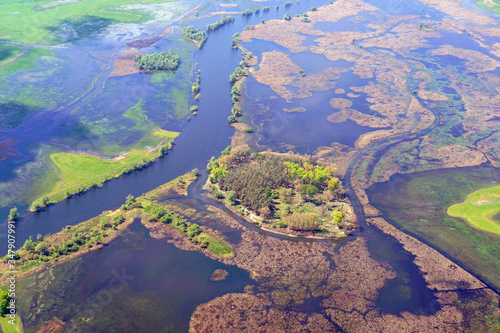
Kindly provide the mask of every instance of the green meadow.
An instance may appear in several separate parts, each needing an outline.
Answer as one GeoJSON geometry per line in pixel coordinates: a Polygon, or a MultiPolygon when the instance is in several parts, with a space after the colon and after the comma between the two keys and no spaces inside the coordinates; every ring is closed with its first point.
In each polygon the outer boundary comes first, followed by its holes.
{"type": "Polygon", "coordinates": [[[55,167],[47,168],[52,172],[46,172],[44,177],[40,180],[44,185],[45,191],[40,193],[37,200],[34,201],[31,207],[34,210],[43,207],[46,203],[58,202],[65,199],[71,195],[83,193],[93,187],[101,187],[104,182],[110,179],[119,177],[121,175],[144,167],[150,164],[159,156],[163,155],[170,146],[173,140],[180,133],[161,130],[154,130],[154,135],[158,135],[163,141],[162,145],[153,149],[145,150],[140,150],[134,149],[113,159],[110,159],[84,153],[68,152],[58,152],[50,155],[50,159],[55,167]]]}
{"type": "MultiPolygon", "coordinates": [[[[55,44],[59,41],[51,35],[62,23],[68,23],[82,26],[89,26],[94,22],[125,23],[140,22],[148,19],[149,15],[143,12],[128,10],[119,6],[130,4],[136,4],[136,1],[126,0],[97,0],[77,1],[71,2],[39,0],[23,2],[0,0],[0,14],[2,18],[0,21],[0,40],[6,40],[24,43],[44,43],[55,44]]],[[[172,0],[146,0],[139,2],[142,4],[175,2],[172,0]]]]}
{"type": "MultiPolygon", "coordinates": [[[[466,220],[448,215],[450,206],[460,203],[466,207],[472,205],[478,197],[491,198],[486,194],[485,189],[499,188],[499,173],[495,168],[487,167],[471,167],[418,172],[410,174],[393,176],[389,182],[373,184],[367,192],[371,204],[381,211],[386,219],[391,223],[451,257],[473,273],[482,278],[497,290],[500,290],[500,235],[477,227],[466,220]]],[[[464,211],[474,214],[479,210],[469,208],[464,211]]],[[[480,213],[485,213],[481,208],[480,213]]]]}
{"type": "Polygon", "coordinates": [[[495,215],[500,212],[500,186],[496,186],[496,187],[480,190],[470,194],[464,202],[451,206],[447,212],[449,216],[461,218],[465,220],[474,227],[500,235],[500,222],[494,219],[495,215]]]}
{"type": "Polygon", "coordinates": [[[500,13],[500,0],[479,0],[475,2],[476,5],[486,10],[491,11],[496,13],[500,13]]]}

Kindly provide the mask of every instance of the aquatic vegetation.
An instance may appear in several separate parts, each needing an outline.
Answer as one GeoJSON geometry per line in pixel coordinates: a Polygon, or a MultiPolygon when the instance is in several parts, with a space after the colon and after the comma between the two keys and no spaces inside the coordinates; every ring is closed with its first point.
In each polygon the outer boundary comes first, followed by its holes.
{"type": "Polygon", "coordinates": [[[449,216],[462,218],[475,227],[484,230],[498,234],[500,234],[500,226],[499,221],[495,221],[494,216],[500,212],[500,186],[492,188],[479,190],[469,195],[463,203],[456,204],[448,208],[447,212],[449,216]]]}

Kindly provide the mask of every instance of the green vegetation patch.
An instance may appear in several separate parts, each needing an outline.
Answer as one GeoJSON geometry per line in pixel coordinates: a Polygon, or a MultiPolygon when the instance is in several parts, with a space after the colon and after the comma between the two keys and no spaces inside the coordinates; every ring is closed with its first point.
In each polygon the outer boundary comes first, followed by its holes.
{"type": "MultiPolygon", "coordinates": [[[[145,218],[147,218],[148,222],[159,223],[171,226],[184,236],[185,236],[194,244],[201,248],[206,249],[216,255],[224,257],[231,257],[234,255],[230,246],[223,240],[211,234],[206,230],[202,230],[198,224],[190,222],[181,215],[175,212],[171,207],[156,202],[148,201],[147,197],[157,196],[154,190],[142,198],[138,198],[138,200],[144,208],[145,218]]],[[[192,178],[196,178],[196,176],[191,175],[192,178]]]]}
{"type": "Polygon", "coordinates": [[[139,69],[148,70],[175,70],[179,67],[180,63],[180,59],[179,55],[175,54],[170,50],[167,52],[157,52],[150,54],[140,55],[136,55],[134,58],[137,64],[136,64],[139,69]]]}
{"type": "Polygon", "coordinates": [[[497,13],[500,13],[500,0],[479,0],[475,2],[476,5],[486,10],[497,13]]]}
{"type": "Polygon", "coordinates": [[[487,167],[473,167],[419,172],[411,174],[394,176],[389,182],[375,184],[368,188],[367,192],[370,203],[382,212],[385,218],[394,225],[442,251],[459,262],[467,269],[481,277],[500,291],[500,248],[499,235],[476,228],[464,220],[452,217],[447,214],[449,207],[460,202],[464,202],[471,193],[483,189],[498,186],[499,175],[495,168],[487,167]]]}
{"type": "Polygon", "coordinates": [[[497,187],[479,190],[469,195],[464,202],[451,206],[447,212],[449,216],[462,218],[476,228],[488,231],[500,235],[500,222],[494,219],[495,215],[500,212],[500,186],[495,186],[497,187]]]}
{"type": "MultiPolygon", "coordinates": [[[[172,145],[172,139],[166,138],[164,142],[160,147],[150,150],[132,150],[125,154],[114,159],[108,159],[83,153],[66,152],[62,152],[51,154],[50,158],[57,167],[59,172],[55,181],[54,174],[50,175],[55,183],[52,189],[41,198],[35,201],[30,208],[33,210],[38,210],[49,203],[61,201],[70,196],[83,193],[94,187],[101,187],[104,182],[110,179],[119,177],[122,174],[141,169],[151,164],[156,158],[165,154],[172,145]]],[[[159,134],[173,136],[173,133],[165,131],[159,134]]]]}
{"type": "Polygon", "coordinates": [[[193,26],[189,26],[182,29],[182,33],[185,38],[193,41],[197,44],[199,48],[201,48],[206,40],[207,40],[208,36],[206,32],[199,29],[193,26]]]}
{"type": "Polygon", "coordinates": [[[0,44],[0,66],[1,64],[7,62],[12,59],[22,51],[23,49],[21,46],[5,44],[0,44]]]}
{"type": "Polygon", "coordinates": [[[348,213],[348,204],[345,198],[341,184],[338,178],[334,177],[335,169],[318,165],[315,161],[293,156],[269,153],[263,153],[251,154],[243,150],[227,147],[218,159],[212,158],[206,168],[210,170],[209,182],[211,182],[212,193],[215,198],[223,200],[229,205],[233,206],[241,215],[247,215],[253,221],[260,225],[293,233],[306,231],[311,232],[318,232],[341,236],[347,234],[352,230],[352,226],[348,219],[344,219],[344,215],[348,213]]]}
{"type": "MultiPolygon", "coordinates": [[[[28,2],[12,2],[0,4],[0,12],[2,16],[0,23],[0,39],[8,40],[25,43],[36,43],[44,40],[50,43],[60,42],[54,33],[66,25],[67,29],[72,28],[72,35],[82,36],[86,33],[98,30],[104,25],[112,23],[118,23],[139,22],[147,19],[151,16],[146,13],[126,9],[121,6],[136,3],[129,0],[91,0],[60,3],[54,2],[48,3],[44,0],[37,0],[28,2]]],[[[140,3],[158,3],[173,2],[173,0],[145,0],[140,3]]]]}

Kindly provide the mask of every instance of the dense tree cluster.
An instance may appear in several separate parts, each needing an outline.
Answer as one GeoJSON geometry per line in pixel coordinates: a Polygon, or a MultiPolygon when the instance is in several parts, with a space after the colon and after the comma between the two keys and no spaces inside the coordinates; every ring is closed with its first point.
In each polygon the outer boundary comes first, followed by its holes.
{"type": "Polygon", "coordinates": [[[206,166],[210,171],[209,181],[212,182],[212,194],[219,199],[227,199],[228,203],[244,213],[246,209],[255,212],[268,221],[273,221],[283,228],[287,226],[292,230],[317,230],[325,223],[333,223],[339,226],[343,216],[342,212],[334,208],[337,204],[330,203],[343,198],[343,192],[339,179],[333,176],[335,169],[318,165],[313,161],[307,161],[284,155],[262,153],[252,154],[242,151],[232,151],[229,147],[224,150],[219,159],[213,157],[206,166]]]}
{"type": "Polygon", "coordinates": [[[205,41],[207,40],[208,36],[206,32],[199,29],[193,26],[189,26],[182,29],[182,33],[185,38],[192,40],[197,41],[200,48],[201,48],[205,41]]]}
{"type": "Polygon", "coordinates": [[[180,57],[176,54],[175,54],[170,50],[167,52],[157,52],[147,55],[135,55],[134,59],[138,68],[145,70],[175,70],[179,67],[180,63],[180,57]]]}
{"type": "Polygon", "coordinates": [[[226,24],[229,23],[233,22],[235,20],[234,17],[227,15],[223,15],[221,20],[216,21],[215,23],[209,24],[206,26],[206,30],[209,32],[215,31],[216,30],[226,24]]]}
{"type": "Polygon", "coordinates": [[[265,207],[269,207],[272,203],[272,195],[266,194],[266,188],[275,189],[282,187],[289,187],[292,183],[292,178],[288,174],[281,158],[275,156],[271,157],[266,157],[262,155],[257,155],[254,159],[247,153],[239,153],[231,162],[231,166],[228,170],[224,165],[213,166],[211,174],[214,181],[218,181],[222,190],[227,191],[234,191],[242,205],[254,211],[258,211],[265,207]]]}

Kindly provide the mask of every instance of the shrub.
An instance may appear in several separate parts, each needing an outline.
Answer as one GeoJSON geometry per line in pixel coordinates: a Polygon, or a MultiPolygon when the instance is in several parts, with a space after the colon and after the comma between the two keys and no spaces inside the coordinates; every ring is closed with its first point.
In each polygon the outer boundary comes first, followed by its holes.
{"type": "Polygon", "coordinates": [[[16,207],[15,207],[11,209],[10,210],[8,217],[8,220],[11,221],[17,221],[19,217],[19,215],[18,211],[16,207]]]}

